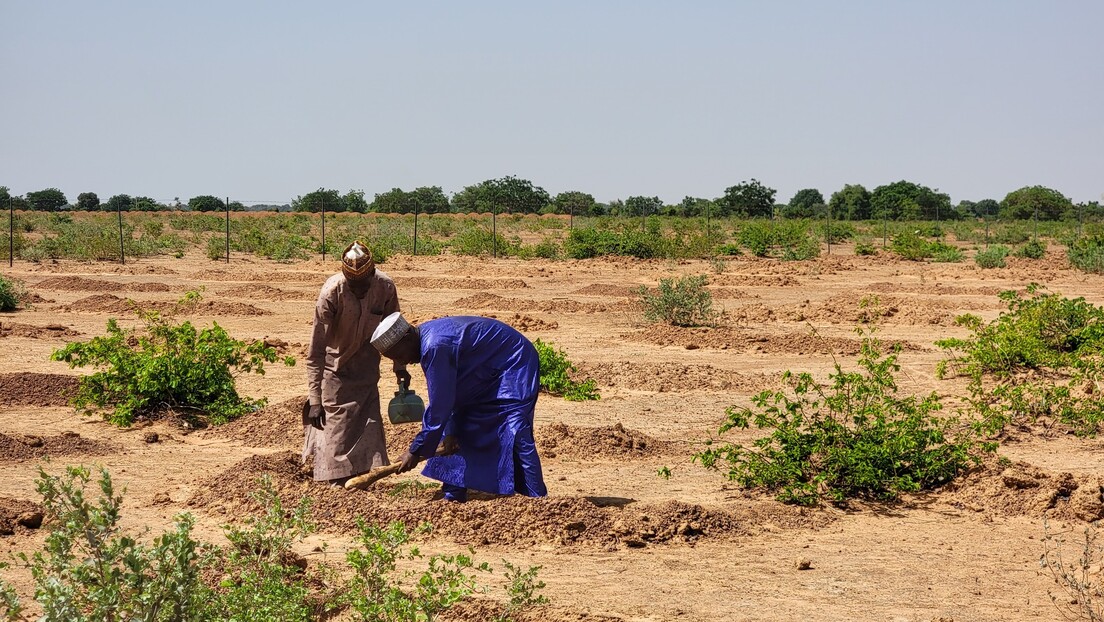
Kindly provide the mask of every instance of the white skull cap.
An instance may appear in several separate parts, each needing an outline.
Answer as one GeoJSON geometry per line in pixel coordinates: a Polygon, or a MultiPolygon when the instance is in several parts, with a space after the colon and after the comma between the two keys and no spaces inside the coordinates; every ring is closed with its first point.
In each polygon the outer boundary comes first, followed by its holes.
{"type": "Polygon", "coordinates": [[[372,334],[371,343],[379,352],[384,353],[390,349],[411,329],[411,325],[402,316],[400,312],[393,312],[383,319],[372,334]]]}

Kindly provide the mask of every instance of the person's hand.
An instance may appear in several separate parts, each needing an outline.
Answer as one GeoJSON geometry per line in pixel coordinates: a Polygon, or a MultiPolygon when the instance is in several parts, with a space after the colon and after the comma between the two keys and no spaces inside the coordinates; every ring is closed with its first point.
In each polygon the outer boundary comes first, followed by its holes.
{"type": "Polygon", "coordinates": [[[420,460],[421,459],[417,456],[407,451],[402,454],[399,461],[400,463],[399,473],[403,473],[412,470],[417,465],[420,460]]]}
{"type": "Polygon", "coordinates": [[[312,404],[309,409],[308,416],[311,426],[319,430],[323,430],[326,422],[325,411],[322,404],[312,404]]]}
{"type": "Polygon", "coordinates": [[[395,370],[395,374],[398,381],[400,385],[407,387],[409,389],[410,384],[411,380],[411,374],[404,368],[395,370]]]}
{"type": "Polygon", "coordinates": [[[442,444],[442,452],[449,455],[454,454],[459,450],[459,445],[458,441],[454,435],[444,436],[442,444]]]}

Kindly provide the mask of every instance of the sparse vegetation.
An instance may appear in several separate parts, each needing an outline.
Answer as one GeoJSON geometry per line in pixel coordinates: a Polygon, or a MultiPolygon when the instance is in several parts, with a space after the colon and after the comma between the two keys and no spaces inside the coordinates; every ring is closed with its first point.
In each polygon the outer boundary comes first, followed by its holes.
{"type": "Polygon", "coordinates": [[[661,279],[657,291],[653,293],[642,285],[637,292],[642,298],[645,320],[652,322],[666,322],[676,326],[701,326],[713,323],[717,315],[712,308],[712,295],[705,287],[708,278],[703,275],[689,275],[676,279],[661,279]]]}
{"type": "Polygon", "coordinates": [[[538,338],[533,343],[537,350],[540,361],[540,387],[552,395],[561,396],[570,401],[579,401],[596,400],[600,398],[595,381],[591,379],[579,381],[573,379],[572,374],[578,370],[567,358],[566,354],[551,343],[545,342],[538,338]]]}
{"type": "Polygon", "coordinates": [[[1010,251],[1008,247],[1000,245],[995,245],[986,250],[979,250],[975,255],[975,264],[984,269],[1001,268],[1006,266],[1005,258],[1009,255],[1010,251]]]}
{"type": "Polygon", "coordinates": [[[1104,546],[1100,541],[1099,528],[1096,524],[1084,527],[1079,538],[1073,537],[1074,530],[1054,531],[1049,522],[1044,521],[1043,551],[1039,561],[1040,567],[1048,571],[1060,589],[1060,593],[1048,592],[1052,602],[1066,619],[1086,619],[1092,622],[1104,622],[1104,586],[1101,582],[1099,570],[1104,562],[1104,546]]]}
{"type": "Polygon", "coordinates": [[[2,276],[0,276],[0,312],[9,312],[17,310],[22,303],[25,294],[19,282],[2,276]]]}

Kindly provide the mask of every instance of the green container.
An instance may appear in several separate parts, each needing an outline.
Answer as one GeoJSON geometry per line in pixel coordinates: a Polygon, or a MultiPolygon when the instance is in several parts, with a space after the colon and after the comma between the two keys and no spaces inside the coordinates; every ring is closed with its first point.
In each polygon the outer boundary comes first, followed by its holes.
{"type": "Polygon", "coordinates": [[[421,397],[417,396],[413,390],[408,389],[405,383],[399,382],[399,390],[395,392],[395,397],[391,399],[388,405],[388,416],[391,423],[396,424],[421,422],[426,407],[421,397]]]}

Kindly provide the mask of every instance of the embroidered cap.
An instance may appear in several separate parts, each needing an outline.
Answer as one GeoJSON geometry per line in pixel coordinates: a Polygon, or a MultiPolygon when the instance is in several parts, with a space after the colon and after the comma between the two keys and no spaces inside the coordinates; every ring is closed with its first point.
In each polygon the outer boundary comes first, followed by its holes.
{"type": "Polygon", "coordinates": [[[342,271],[348,280],[361,280],[369,277],[373,275],[375,270],[375,264],[370,250],[363,244],[359,241],[353,241],[345,250],[342,255],[342,271]]]}
{"type": "Polygon", "coordinates": [[[396,311],[385,317],[376,328],[371,338],[371,345],[375,347],[380,353],[385,353],[389,350],[405,336],[412,326],[402,317],[401,313],[396,311]]]}

